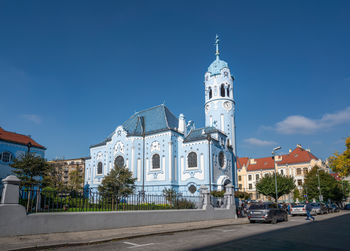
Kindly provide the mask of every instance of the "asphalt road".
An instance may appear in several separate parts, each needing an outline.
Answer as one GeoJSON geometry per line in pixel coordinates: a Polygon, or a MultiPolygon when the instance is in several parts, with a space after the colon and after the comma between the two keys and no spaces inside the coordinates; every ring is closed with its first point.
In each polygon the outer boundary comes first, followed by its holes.
{"type": "Polygon", "coordinates": [[[170,234],[156,235],[117,241],[94,245],[57,249],[58,250],[101,250],[105,251],[110,250],[126,250],[135,249],[144,251],[145,250],[250,250],[309,250],[350,250],[350,213],[336,213],[327,215],[317,216],[315,222],[306,221],[304,217],[299,216],[295,217],[289,217],[289,222],[282,222],[274,225],[257,223],[253,224],[236,225],[200,230],[182,232],[170,234]]]}

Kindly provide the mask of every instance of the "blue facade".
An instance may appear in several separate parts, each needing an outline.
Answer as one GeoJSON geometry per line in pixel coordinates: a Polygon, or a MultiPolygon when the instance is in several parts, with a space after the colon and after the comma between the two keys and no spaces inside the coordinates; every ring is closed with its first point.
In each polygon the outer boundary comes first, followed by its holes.
{"type": "Polygon", "coordinates": [[[32,144],[29,148],[31,153],[34,153],[42,157],[46,156],[45,155],[45,147],[37,147],[32,145],[36,143],[29,136],[21,135],[14,133],[5,131],[0,127],[0,179],[4,179],[9,175],[13,174],[10,165],[16,157],[18,158],[25,154],[28,150],[28,142],[32,142],[32,144]],[[20,140],[16,142],[16,138],[20,138],[20,140]],[[29,141],[27,142],[22,141],[22,139],[29,141]],[[13,140],[10,139],[13,138],[13,140]]]}
{"type": "Polygon", "coordinates": [[[197,194],[201,185],[209,186],[211,190],[221,190],[226,184],[231,183],[236,186],[235,145],[234,107],[233,92],[233,81],[227,63],[220,60],[217,53],[217,58],[210,66],[205,76],[205,105],[206,127],[196,129],[192,121],[186,122],[183,113],[177,117],[164,105],[153,107],[136,113],[116,129],[101,143],[90,147],[90,159],[86,160],[85,171],[85,183],[93,189],[97,189],[103,178],[116,165],[125,166],[131,170],[136,180],[137,192],[143,191],[147,194],[161,194],[164,188],[172,188],[185,195],[197,194]],[[217,90],[222,84],[225,89],[225,97],[221,96],[217,90]]]}

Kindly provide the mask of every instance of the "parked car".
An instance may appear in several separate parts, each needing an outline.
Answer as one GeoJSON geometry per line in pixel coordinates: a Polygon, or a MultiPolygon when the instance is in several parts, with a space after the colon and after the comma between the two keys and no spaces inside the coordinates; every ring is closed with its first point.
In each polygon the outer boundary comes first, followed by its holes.
{"type": "MultiPolygon", "coordinates": [[[[306,215],[306,205],[303,203],[299,203],[301,204],[292,204],[291,207],[291,214],[292,216],[301,215],[306,215]]],[[[315,209],[313,208],[311,212],[311,215],[316,215],[317,213],[315,209]]]]}
{"type": "Polygon", "coordinates": [[[350,204],[348,204],[344,206],[343,210],[350,210],[350,204]]]}
{"type": "Polygon", "coordinates": [[[315,210],[317,214],[326,214],[328,213],[328,209],[326,205],[323,203],[311,203],[311,204],[313,208],[313,210],[315,210]]]}
{"type": "Polygon", "coordinates": [[[275,224],[279,221],[288,221],[288,215],[286,211],[282,209],[278,208],[279,207],[275,204],[271,203],[260,203],[256,204],[252,204],[249,209],[248,218],[250,222],[250,223],[261,222],[269,222],[273,224],[275,224]]]}

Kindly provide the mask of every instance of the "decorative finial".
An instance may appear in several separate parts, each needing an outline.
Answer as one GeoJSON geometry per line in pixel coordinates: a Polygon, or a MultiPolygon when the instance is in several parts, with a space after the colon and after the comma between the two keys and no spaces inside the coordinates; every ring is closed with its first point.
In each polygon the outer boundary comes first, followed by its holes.
{"type": "Polygon", "coordinates": [[[215,40],[216,48],[216,59],[219,60],[219,37],[216,33],[216,42],[215,40]]]}

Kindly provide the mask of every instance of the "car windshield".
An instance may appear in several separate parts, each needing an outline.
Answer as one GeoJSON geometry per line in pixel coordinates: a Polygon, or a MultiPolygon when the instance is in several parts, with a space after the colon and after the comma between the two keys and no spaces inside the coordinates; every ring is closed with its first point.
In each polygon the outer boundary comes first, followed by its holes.
{"type": "Polygon", "coordinates": [[[320,207],[320,204],[316,203],[315,203],[310,204],[314,207],[320,207]]]}
{"type": "Polygon", "coordinates": [[[266,209],[266,207],[267,209],[266,204],[252,204],[249,208],[249,210],[256,209],[266,209]]]}
{"type": "Polygon", "coordinates": [[[301,207],[299,208],[304,207],[304,204],[296,204],[298,205],[293,205],[292,207],[298,208],[301,207]]]}

